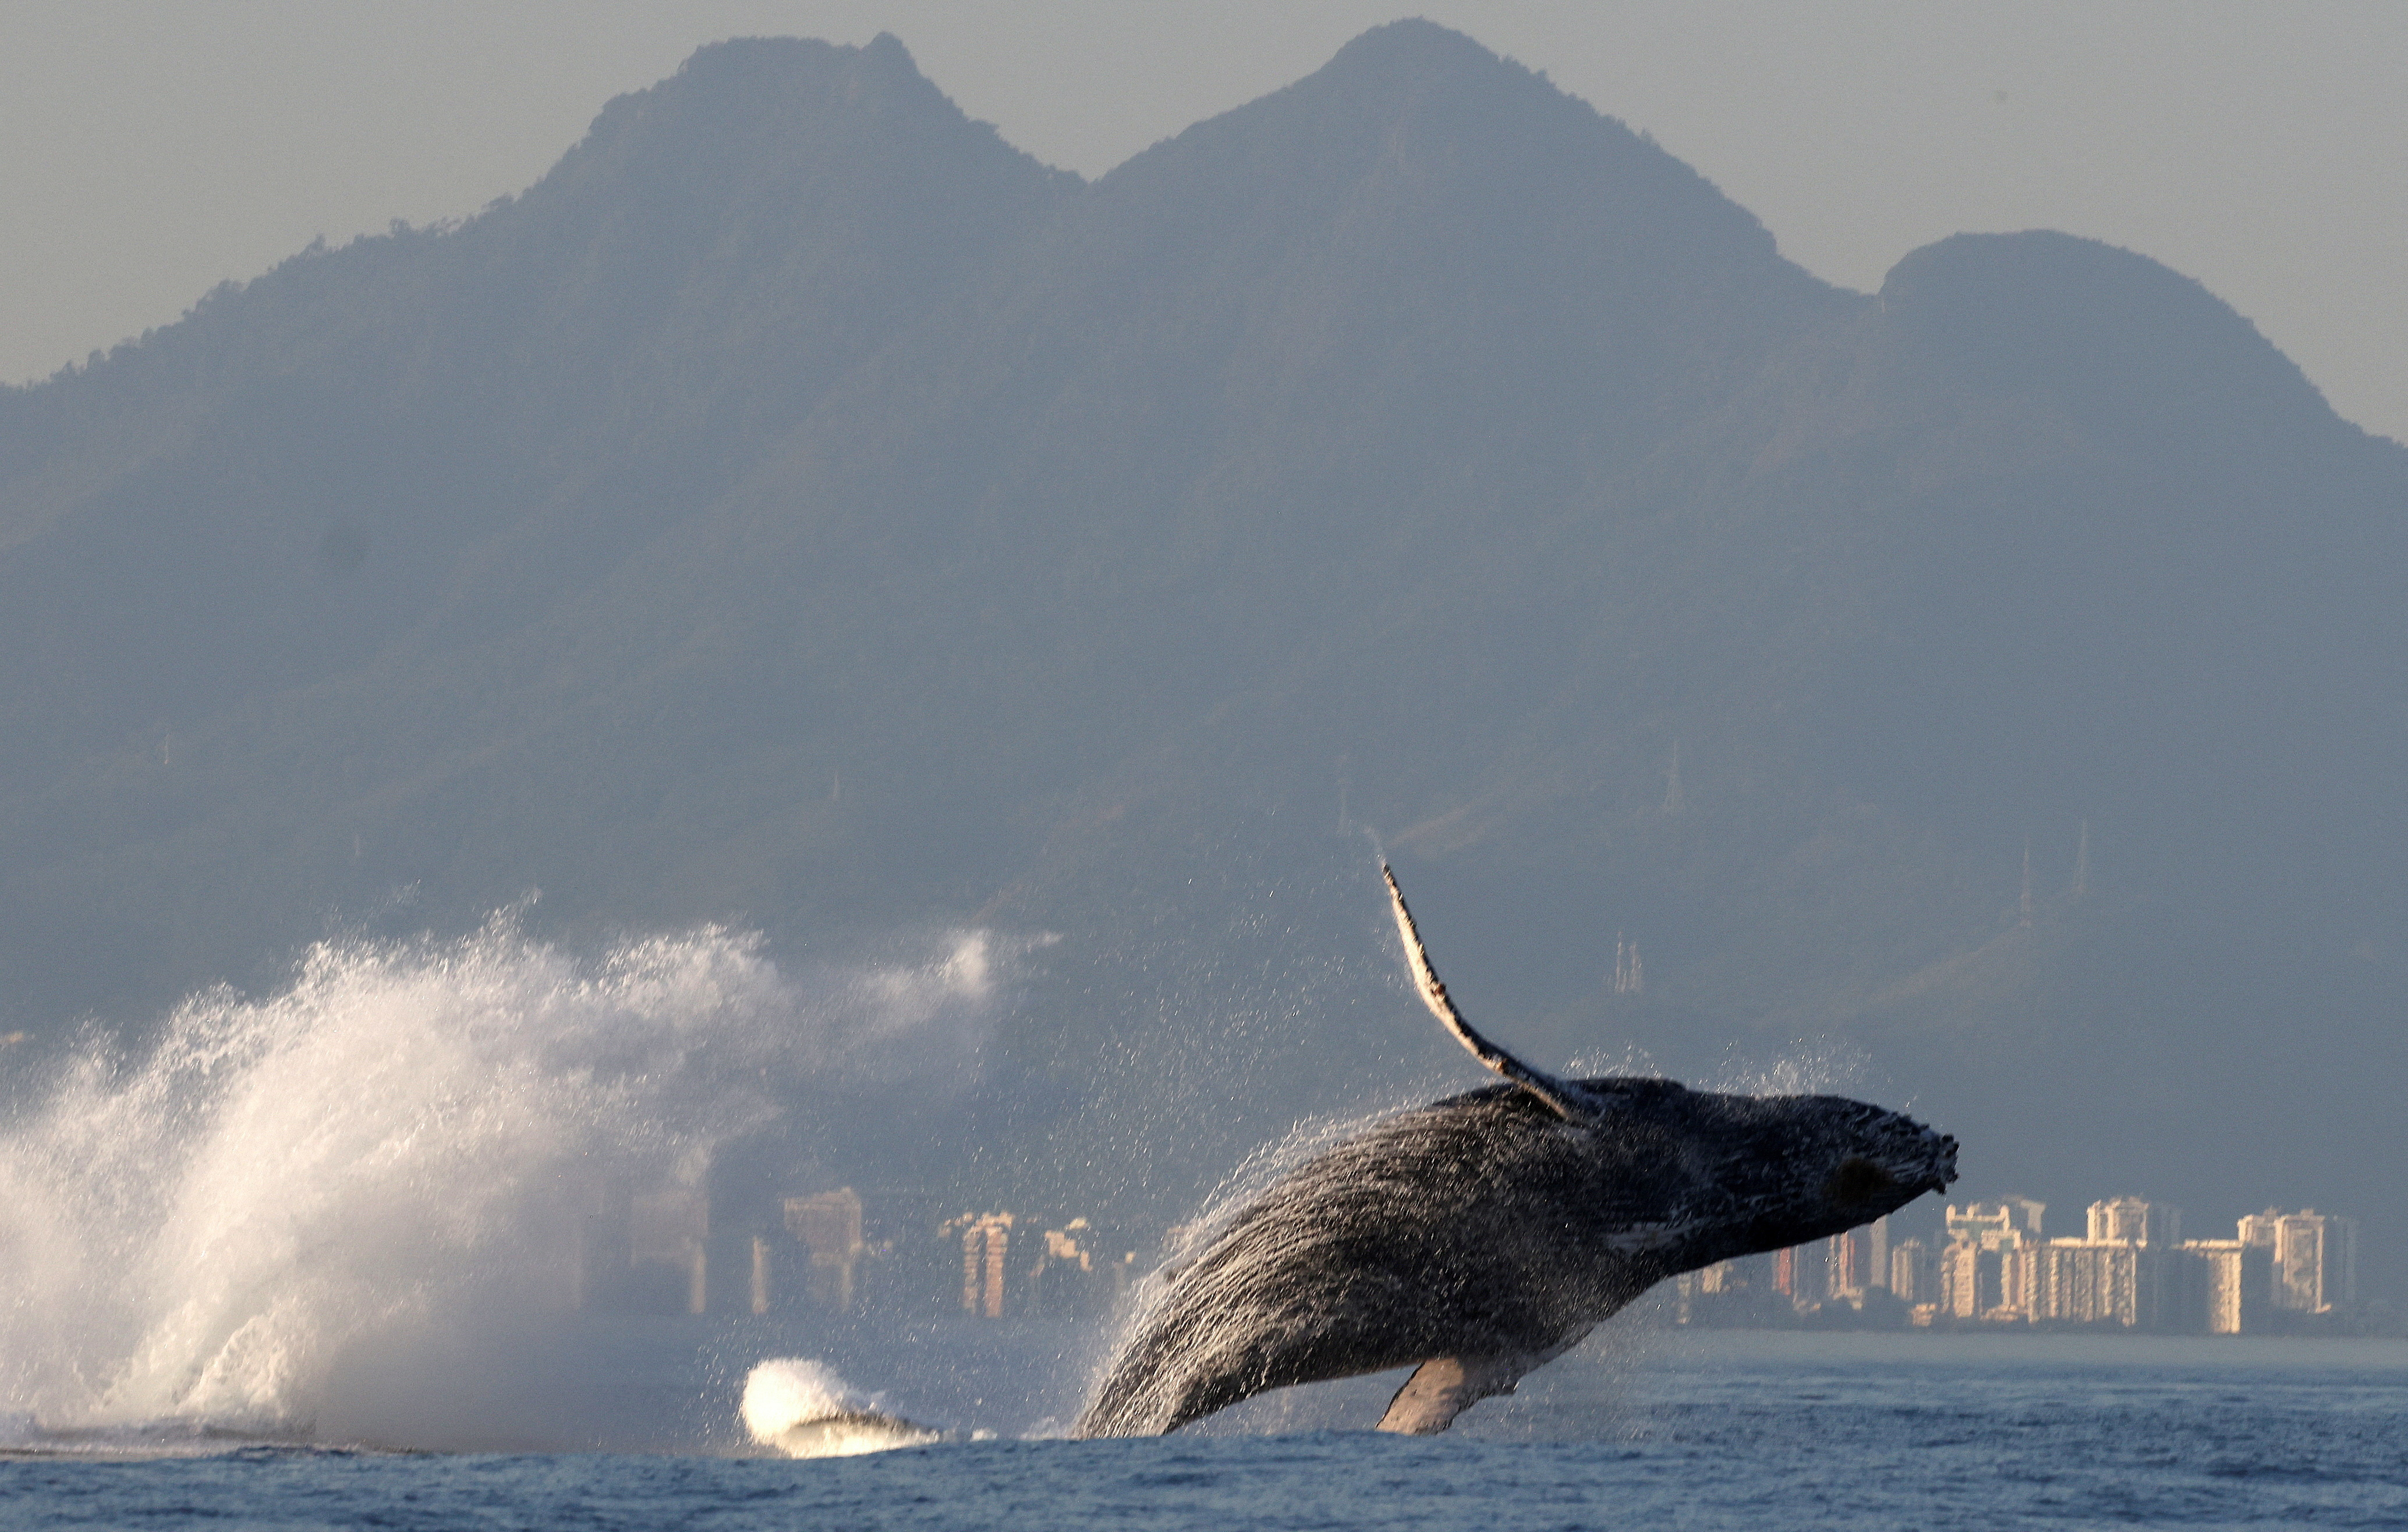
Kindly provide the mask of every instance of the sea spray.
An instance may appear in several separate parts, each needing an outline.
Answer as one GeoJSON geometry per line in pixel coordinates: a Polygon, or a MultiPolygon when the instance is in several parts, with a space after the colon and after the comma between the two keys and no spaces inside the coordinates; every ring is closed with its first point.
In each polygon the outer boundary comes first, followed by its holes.
{"type": "Polygon", "coordinates": [[[1296,1123],[1286,1133],[1257,1147],[1204,1196],[1194,1212],[1168,1231],[1158,1267],[1141,1275],[1125,1300],[1117,1307],[1103,1342],[1086,1361],[1084,1396],[1093,1397],[1129,1342],[1147,1329],[1170,1296],[1178,1277],[1282,1178],[1426,1096],[1430,1092],[1408,1085],[1384,1094],[1376,1104],[1344,1113],[1311,1117],[1296,1123]]]}
{"type": "Polygon", "coordinates": [[[692,1182],[717,1143],[766,1122],[798,1088],[839,1075],[862,1050],[959,1055],[991,1008],[996,954],[983,933],[960,937],[926,965],[793,979],[764,956],[758,938],[714,927],[638,940],[586,958],[525,936],[509,910],[467,939],[324,943],[308,953],[290,990],[264,1000],[213,989],[179,1005],[147,1052],[89,1038],[45,1094],[0,1134],[0,1414],[58,1429],[198,1426],[283,1435],[307,1430],[345,1353],[406,1348],[411,1334],[498,1312],[564,1308],[572,1278],[579,1196],[607,1178],[692,1182]]]}
{"type": "Polygon", "coordinates": [[[809,1358],[781,1357],[766,1360],[754,1367],[746,1378],[740,1417],[752,1440],[796,1457],[851,1456],[938,1441],[941,1434],[886,1412],[876,1398],[860,1395],[824,1364],[809,1358]]]}
{"type": "Polygon", "coordinates": [[[1872,1070],[1872,1058],[1860,1045],[1848,1040],[1825,1038],[1795,1039],[1784,1051],[1769,1057],[1742,1057],[1735,1049],[1725,1060],[1713,1081],[1714,1088],[1748,1095],[1798,1095],[1827,1094],[1865,1089],[1872,1070]]]}

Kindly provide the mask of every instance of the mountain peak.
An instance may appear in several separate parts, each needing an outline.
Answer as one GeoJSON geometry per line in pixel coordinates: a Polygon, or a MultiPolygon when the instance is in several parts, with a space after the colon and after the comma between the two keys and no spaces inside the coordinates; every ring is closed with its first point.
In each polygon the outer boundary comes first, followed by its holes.
{"type": "MultiPolygon", "coordinates": [[[[609,102],[585,136],[520,202],[521,209],[576,208],[591,233],[609,243],[623,230],[652,253],[690,247],[688,253],[837,237],[890,222],[896,206],[912,207],[936,224],[999,217],[990,201],[1039,201],[1074,179],[1048,169],[1004,141],[990,124],[973,122],[918,69],[905,47],[890,34],[859,47],[785,37],[741,37],[706,45],[689,56],[671,78],[609,102]]],[[[931,226],[913,230],[937,248],[952,236],[931,226]]]]}
{"type": "Polygon", "coordinates": [[[1754,218],[1691,168],[1623,122],[1460,33],[1425,20],[1409,19],[1379,25],[1353,38],[1314,73],[1242,107],[1197,123],[1115,169],[1106,179],[1125,182],[1157,175],[1167,163],[1188,166],[1200,158],[1220,157],[1231,172],[1249,177],[1298,175],[1314,183],[1311,195],[1336,196],[1336,185],[1376,169],[1484,184],[1492,193],[1509,182],[1541,201],[1631,200],[1617,215],[1627,228],[1667,217],[1674,223],[1702,222],[1755,257],[1770,257],[1773,242],[1754,218]]]}
{"type": "Polygon", "coordinates": [[[681,64],[674,75],[653,90],[685,81],[718,87],[741,81],[767,80],[787,85],[822,86],[834,82],[856,89],[882,86],[892,88],[928,84],[906,48],[894,34],[882,32],[867,44],[856,46],[788,36],[738,36],[701,45],[681,64]]]}
{"type": "Polygon", "coordinates": [[[905,47],[892,34],[881,34],[867,45],[853,46],[789,37],[738,37],[705,45],[687,57],[673,76],[647,89],[613,98],[596,119],[580,150],[604,150],[663,134],[681,141],[686,135],[733,136],[734,142],[795,139],[800,132],[825,132],[833,121],[910,122],[946,128],[970,128],[968,118],[919,70],[905,47]]]}
{"type": "MultiPolygon", "coordinates": [[[[1462,34],[1422,19],[1389,22],[1364,32],[1341,47],[1323,67],[1275,95],[1327,100],[1376,120],[1437,108],[1577,113],[1593,119],[1598,116],[1589,105],[1560,91],[1538,73],[1462,34]]],[[[1607,118],[1613,129],[1626,131],[1621,123],[1607,118]]]]}
{"type": "Polygon", "coordinates": [[[1407,18],[1375,26],[1344,44],[1323,71],[1356,71],[1432,76],[1507,69],[1527,76],[1530,72],[1505,59],[1466,35],[1423,18],[1407,18]]]}
{"type": "Polygon", "coordinates": [[[2057,231],[2034,230],[2005,234],[1957,234],[1911,251],[1886,276],[1879,295],[1887,320],[1927,356],[1946,358],[1946,370],[1988,394],[2050,394],[2083,416],[2153,434],[2191,431],[2212,419],[2237,442],[2273,427],[2320,433],[2337,423],[2317,389],[2250,322],[2194,279],[2134,251],[2057,231]]]}

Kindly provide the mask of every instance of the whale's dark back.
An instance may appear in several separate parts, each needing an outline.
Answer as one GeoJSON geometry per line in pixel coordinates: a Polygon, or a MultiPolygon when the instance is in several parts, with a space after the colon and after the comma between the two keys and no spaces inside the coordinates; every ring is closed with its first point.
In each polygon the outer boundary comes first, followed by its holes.
{"type": "Polygon", "coordinates": [[[1138,1320],[1077,1432],[1083,1436],[1164,1432],[1268,1388],[1398,1367],[1440,1356],[1544,1352],[1611,1314],[1663,1277],[1753,1251],[1775,1249],[1870,1221],[1953,1174],[1953,1144],[1901,1115],[1833,1096],[1752,1097],[1692,1092],[1671,1081],[1609,1078],[1578,1082],[1613,1108],[1596,1121],[1568,1120],[1519,1086],[1489,1087],[1385,1118],[1291,1170],[1230,1217],[1190,1264],[1171,1271],[1138,1320]]]}

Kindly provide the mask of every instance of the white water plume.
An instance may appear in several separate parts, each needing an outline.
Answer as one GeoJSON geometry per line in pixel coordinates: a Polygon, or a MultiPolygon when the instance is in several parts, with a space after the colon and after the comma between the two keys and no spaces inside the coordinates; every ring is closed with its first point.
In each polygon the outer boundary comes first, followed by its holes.
{"type": "Polygon", "coordinates": [[[856,1056],[902,1049],[930,1060],[973,1052],[996,987],[991,941],[971,933],[927,965],[795,981],[763,955],[757,938],[712,927],[630,942],[589,960],[526,937],[508,911],[471,938],[321,944],[285,994],[255,1001],[222,988],[189,998],[139,1054],[93,1039],[0,1135],[0,1413],[51,1430],[183,1425],[269,1433],[307,1430],[346,1351],[394,1353],[447,1323],[566,1305],[583,1198],[607,1178],[692,1182],[719,1141],[767,1121],[782,1096],[845,1072],[856,1056]]]}
{"type": "Polygon", "coordinates": [[[755,1366],[746,1379],[740,1415],[752,1439],[796,1457],[850,1456],[940,1440],[940,1434],[887,1413],[878,1399],[861,1395],[824,1364],[809,1358],[771,1358],[755,1366]]]}

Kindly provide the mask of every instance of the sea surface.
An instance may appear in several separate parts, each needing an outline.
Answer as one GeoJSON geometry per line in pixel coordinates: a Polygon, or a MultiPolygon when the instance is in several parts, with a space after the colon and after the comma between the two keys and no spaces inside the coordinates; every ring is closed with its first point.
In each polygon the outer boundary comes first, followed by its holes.
{"type": "MultiPolygon", "coordinates": [[[[865,1455],[796,1460],[748,1439],[736,1423],[747,1347],[793,1349],[807,1337],[737,1328],[660,1334],[615,1361],[653,1374],[616,1401],[635,1414],[662,1410],[664,1451],[408,1451],[370,1444],[126,1433],[62,1436],[22,1422],[0,1466],[0,1527],[461,1528],[1121,1527],[1731,1528],[2175,1527],[2408,1527],[2408,1341],[1660,1331],[1616,1327],[1433,1439],[1395,1439],[1369,1432],[1395,1377],[1275,1394],[1168,1439],[1081,1442],[977,1426],[982,1406],[997,1419],[1054,1407],[1080,1387],[1078,1348],[1040,1334],[960,1354],[947,1440],[865,1455]],[[1052,1381],[981,1393],[977,1376],[1015,1371],[1052,1381]],[[661,1367],[683,1347],[687,1371],[661,1367]]],[[[879,1349],[857,1342],[840,1364],[856,1385],[878,1387],[879,1349]]],[[[1020,1432],[1059,1431],[1050,1416],[1017,1422],[1020,1432]]]]}

